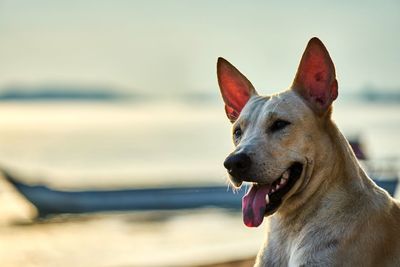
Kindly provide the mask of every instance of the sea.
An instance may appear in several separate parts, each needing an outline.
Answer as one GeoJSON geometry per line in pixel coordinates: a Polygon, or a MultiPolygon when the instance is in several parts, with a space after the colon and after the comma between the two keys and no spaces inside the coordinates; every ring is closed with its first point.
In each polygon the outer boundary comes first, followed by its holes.
{"type": "MultiPolygon", "coordinates": [[[[134,101],[5,101],[0,103],[0,167],[11,171],[24,182],[68,190],[75,190],[115,188],[138,188],[195,185],[226,185],[229,190],[226,173],[222,164],[225,157],[232,150],[231,125],[225,116],[223,104],[218,100],[186,101],[179,99],[165,99],[134,101]]],[[[4,180],[0,178],[0,266],[20,267],[34,266],[196,266],[237,259],[254,257],[266,234],[265,225],[253,230],[243,226],[240,212],[229,212],[217,209],[208,209],[168,212],[110,213],[74,216],[65,215],[44,220],[35,220],[35,209],[4,180]]],[[[400,153],[400,102],[368,101],[349,98],[335,102],[333,117],[338,126],[349,139],[360,140],[370,161],[371,171],[391,169],[391,175],[398,176],[400,153]]]]}

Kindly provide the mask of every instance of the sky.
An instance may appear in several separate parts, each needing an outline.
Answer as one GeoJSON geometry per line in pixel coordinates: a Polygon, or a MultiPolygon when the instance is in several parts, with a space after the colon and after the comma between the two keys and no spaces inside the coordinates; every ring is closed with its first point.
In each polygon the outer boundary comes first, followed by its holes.
{"type": "Polygon", "coordinates": [[[0,0],[0,88],[17,84],[32,86],[48,84],[106,85],[116,89],[145,91],[160,94],[180,92],[211,92],[217,88],[215,66],[217,57],[222,56],[239,68],[252,82],[260,92],[268,93],[287,88],[291,82],[306,44],[311,37],[317,36],[325,43],[335,64],[340,87],[350,91],[369,86],[385,89],[400,89],[400,2],[393,0],[371,1],[219,1],[212,0],[194,1],[175,0],[165,1],[104,1],[0,0]]]}

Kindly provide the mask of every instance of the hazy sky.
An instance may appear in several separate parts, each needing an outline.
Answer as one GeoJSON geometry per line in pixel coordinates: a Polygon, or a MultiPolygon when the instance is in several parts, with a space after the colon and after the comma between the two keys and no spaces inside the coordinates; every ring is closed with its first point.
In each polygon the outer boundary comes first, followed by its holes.
{"type": "Polygon", "coordinates": [[[312,36],[319,36],[327,46],[336,65],[340,88],[357,89],[368,84],[390,89],[400,87],[400,1],[394,1],[228,1],[209,0],[195,1],[106,1],[0,0],[0,87],[17,83],[29,84],[53,83],[98,84],[168,93],[172,91],[204,90],[208,91],[216,89],[215,65],[217,56],[225,57],[245,73],[261,92],[268,92],[287,87],[291,82],[305,45],[312,36]]]}

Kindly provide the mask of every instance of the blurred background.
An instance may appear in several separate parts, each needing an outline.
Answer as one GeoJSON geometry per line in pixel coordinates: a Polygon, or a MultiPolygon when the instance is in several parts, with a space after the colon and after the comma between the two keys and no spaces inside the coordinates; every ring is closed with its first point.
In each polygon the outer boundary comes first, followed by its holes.
{"type": "Polygon", "coordinates": [[[398,181],[400,149],[400,3],[394,0],[374,1],[157,1],[100,1],[0,0],[0,165],[7,177],[0,178],[0,266],[207,266],[218,264],[250,266],[265,234],[264,227],[249,230],[243,225],[240,210],[240,197],[244,190],[234,194],[228,185],[222,162],[231,149],[230,124],[225,115],[216,79],[216,58],[225,57],[242,71],[263,95],[286,89],[290,85],[306,43],[312,36],[318,36],[326,45],[335,64],[339,85],[339,97],[335,104],[334,117],[339,127],[364,152],[361,156],[369,173],[378,180],[398,181]],[[208,192],[222,190],[225,199],[208,198],[208,192]],[[149,203],[165,192],[166,197],[147,209],[149,203]],[[142,204],[138,205],[137,190],[145,190],[142,204]],[[67,211],[49,210],[49,203],[67,211]],[[180,193],[175,205],[165,206],[180,193]],[[114,206],[125,201],[127,206],[119,209],[114,206]]]}

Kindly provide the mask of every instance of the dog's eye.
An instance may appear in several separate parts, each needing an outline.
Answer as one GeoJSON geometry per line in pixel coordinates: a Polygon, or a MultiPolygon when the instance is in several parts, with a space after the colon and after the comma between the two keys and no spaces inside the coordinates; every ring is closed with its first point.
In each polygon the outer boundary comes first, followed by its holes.
{"type": "Polygon", "coordinates": [[[284,128],[289,125],[290,125],[290,122],[283,120],[277,119],[279,120],[274,121],[274,123],[269,127],[271,128],[269,128],[271,132],[275,132],[280,130],[284,128]]]}
{"type": "Polygon", "coordinates": [[[240,128],[236,128],[234,131],[234,137],[235,139],[239,139],[240,138],[242,134],[242,130],[240,128]]]}

